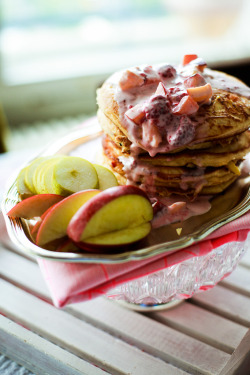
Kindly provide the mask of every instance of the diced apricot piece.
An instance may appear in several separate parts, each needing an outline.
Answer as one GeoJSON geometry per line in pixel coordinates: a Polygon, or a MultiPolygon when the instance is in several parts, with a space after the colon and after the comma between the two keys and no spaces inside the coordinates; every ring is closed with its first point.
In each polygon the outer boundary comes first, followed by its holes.
{"type": "Polygon", "coordinates": [[[177,106],[173,109],[173,113],[179,115],[190,115],[198,111],[199,107],[199,106],[195,100],[189,95],[187,95],[182,98],[177,106]]]}
{"type": "Polygon", "coordinates": [[[139,73],[128,70],[126,70],[123,74],[119,82],[120,88],[124,91],[126,91],[136,87],[139,87],[143,85],[145,80],[139,73]]]}
{"type": "Polygon", "coordinates": [[[156,96],[160,95],[162,96],[166,96],[167,92],[165,87],[163,83],[161,82],[159,83],[154,95],[156,96]]]}
{"type": "Polygon", "coordinates": [[[212,94],[212,88],[210,83],[207,84],[203,86],[187,88],[187,91],[190,96],[197,102],[199,103],[204,102],[206,102],[211,98],[212,94]]]}
{"type": "Polygon", "coordinates": [[[182,63],[183,66],[188,64],[192,61],[198,58],[199,57],[195,54],[187,54],[189,55],[184,55],[182,63]]]}
{"type": "Polygon", "coordinates": [[[138,104],[133,107],[129,109],[125,112],[125,115],[135,123],[139,125],[143,120],[145,116],[145,113],[141,104],[138,104]]]}
{"type": "Polygon", "coordinates": [[[206,84],[206,82],[202,75],[198,73],[196,73],[189,77],[184,80],[184,86],[187,88],[193,87],[202,86],[206,84]]]}

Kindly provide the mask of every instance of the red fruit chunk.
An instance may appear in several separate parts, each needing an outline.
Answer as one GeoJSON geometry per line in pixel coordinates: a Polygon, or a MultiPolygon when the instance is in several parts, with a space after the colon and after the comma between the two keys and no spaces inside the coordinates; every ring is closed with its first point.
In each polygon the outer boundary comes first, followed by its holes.
{"type": "Polygon", "coordinates": [[[15,217],[20,217],[26,219],[31,219],[35,217],[40,217],[48,208],[64,199],[65,197],[59,195],[53,194],[38,194],[40,195],[35,195],[28,198],[20,202],[11,209],[7,214],[8,216],[15,217]]]}
{"type": "Polygon", "coordinates": [[[187,88],[193,87],[202,86],[206,84],[206,82],[202,75],[198,73],[197,73],[193,75],[184,80],[184,86],[187,88]]]}
{"type": "Polygon", "coordinates": [[[158,69],[158,73],[161,78],[166,79],[175,77],[176,73],[176,69],[172,66],[167,64],[162,66],[158,69]]]}
{"type": "Polygon", "coordinates": [[[142,86],[144,84],[145,80],[145,79],[142,75],[141,76],[139,71],[137,72],[139,73],[128,70],[124,72],[119,82],[120,88],[124,91],[129,90],[133,88],[142,86]]]}
{"type": "Polygon", "coordinates": [[[161,82],[159,83],[154,95],[157,96],[165,96],[167,95],[167,91],[163,83],[161,82]]]}
{"type": "Polygon", "coordinates": [[[138,104],[133,107],[127,110],[125,114],[125,115],[135,123],[138,125],[142,122],[145,116],[145,112],[141,104],[138,104]]]}
{"type": "Polygon", "coordinates": [[[203,86],[188,88],[187,89],[188,94],[197,102],[199,103],[204,102],[206,102],[211,98],[212,94],[212,88],[210,83],[207,84],[203,86]]]}
{"type": "Polygon", "coordinates": [[[187,95],[183,97],[177,106],[173,109],[173,113],[177,115],[190,115],[198,111],[199,107],[199,106],[195,100],[189,95],[187,95]]]}
{"type": "Polygon", "coordinates": [[[184,55],[182,63],[182,65],[186,65],[190,63],[192,61],[198,58],[199,57],[195,54],[191,54],[187,55],[184,55]]]}

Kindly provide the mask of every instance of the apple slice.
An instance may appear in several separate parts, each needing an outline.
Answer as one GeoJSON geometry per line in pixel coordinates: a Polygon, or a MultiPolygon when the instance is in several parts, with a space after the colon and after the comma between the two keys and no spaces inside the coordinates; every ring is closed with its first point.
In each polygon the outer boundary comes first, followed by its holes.
{"type": "Polygon", "coordinates": [[[93,164],[93,165],[96,170],[98,176],[99,184],[99,189],[101,190],[105,190],[111,187],[119,185],[118,184],[117,180],[114,174],[107,168],[97,164],[93,164]]]}
{"type": "Polygon", "coordinates": [[[38,165],[34,172],[33,177],[33,184],[37,194],[53,193],[46,191],[46,189],[44,183],[44,178],[45,172],[49,165],[54,164],[55,164],[55,162],[65,157],[64,155],[60,155],[56,156],[52,156],[47,158],[38,165]]]}
{"type": "Polygon", "coordinates": [[[43,161],[48,159],[48,157],[41,157],[34,159],[25,169],[25,183],[29,189],[33,194],[36,194],[35,185],[34,187],[33,180],[33,176],[36,169],[43,161]]]}
{"type": "Polygon", "coordinates": [[[140,226],[150,222],[153,217],[153,211],[151,203],[146,194],[140,188],[130,185],[124,185],[111,188],[106,190],[94,197],[78,210],[69,223],[67,232],[69,237],[76,243],[83,242],[87,243],[112,245],[112,235],[116,236],[115,245],[120,245],[133,242],[143,238],[146,232],[148,235],[148,230],[139,229],[140,226]],[[133,230],[123,233],[127,229],[134,229],[138,233],[132,236],[133,230]],[[118,235],[120,231],[121,236],[118,235]]]}
{"type": "Polygon", "coordinates": [[[39,217],[50,207],[56,203],[60,202],[64,197],[59,195],[51,194],[41,194],[39,195],[34,195],[16,204],[7,214],[8,216],[13,217],[19,217],[27,219],[31,219],[35,217],[39,217]]]}
{"type": "Polygon", "coordinates": [[[69,239],[67,238],[56,250],[56,251],[61,252],[79,252],[80,249],[79,248],[76,244],[69,239]]]}
{"type": "Polygon", "coordinates": [[[44,218],[40,227],[38,231],[36,240],[36,244],[43,247],[47,244],[55,240],[66,236],[68,224],[73,216],[79,209],[83,205],[91,198],[100,193],[100,190],[84,190],[71,195],[65,198],[60,202],[53,206],[49,211],[44,218]]]}
{"type": "Polygon", "coordinates": [[[19,194],[21,198],[21,199],[25,199],[33,195],[33,194],[27,186],[25,182],[25,175],[27,166],[20,171],[16,180],[16,187],[19,194]]]}
{"type": "Polygon", "coordinates": [[[93,237],[88,238],[83,242],[78,242],[76,245],[81,248],[88,251],[94,252],[101,251],[99,252],[105,251],[110,252],[112,249],[122,245],[128,245],[133,244],[146,237],[150,233],[151,229],[151,222],[147,222],[135,227],[127,228],[113,232],[108,233],[93,237]]]}
{"type": "Polygon", "coordinates": [[[54,167],[52,184],[54,189],[54,193],[62,195],[68,195],[80,191],[88,189],[94,189],[98,188],[98,178],[96,170],[90,162],[80,157],[69,156],[62,159],[57,162],[54,167]]]}

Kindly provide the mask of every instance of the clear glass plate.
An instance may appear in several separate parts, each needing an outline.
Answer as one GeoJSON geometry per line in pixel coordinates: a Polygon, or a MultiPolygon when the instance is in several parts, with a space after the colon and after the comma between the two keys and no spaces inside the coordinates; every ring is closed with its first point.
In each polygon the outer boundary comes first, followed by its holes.
{"type": "Polygon", "coordinates": [[[151,274],[120,285],[107,292],[106,296],[111,299],[121,302],[130,308],[140,311],[144,311],[172,307],[183,300],[192,297],[195,293],[209,289],[213,287],[220,281],[231,273],[235,269],[241,258],[250,246],[250,234],[245,242],[237,242],[224,244],[203,256],[197,256],[159,271],[151,274]]]}
{"type": "MultiPolygon", "coordinates": [[[[82,251],[78,253],[68,252],[61,253],[43,249],[37,246],[31,241],[30,228],[30,222],[19,218],[10,218],[6,214],[19,200],[15,182],[15,178],[10,183],[4,198],[2,205],[2,209],[5,219],[8,232],[13,242],[25,253],[30,253],[35,256],[47,259],[59,261],[91,263],[117,263],[143,259],[165,252],[172,252],[182,249],[203,239],[217,229],[247,212],[250,208],[250,178],[248,177],[238,179],[225,193],[220,195],[212,200],[212,208],[208,213],[194,217],[183,222],[181,236],[177,234],[175,224],[166,226],[152,230],[149,236],[135,247],[131,248],[121,248],[119,252],[107,253],[90,253],[82,251]]],[[[44,151],[36,156],[42,156],[58,154],[70,154],[84,157],[93,162],[97,152],[101,150],[101,130],[95,118],[78,128],[62,138],[48,146],[44,151]]]]}

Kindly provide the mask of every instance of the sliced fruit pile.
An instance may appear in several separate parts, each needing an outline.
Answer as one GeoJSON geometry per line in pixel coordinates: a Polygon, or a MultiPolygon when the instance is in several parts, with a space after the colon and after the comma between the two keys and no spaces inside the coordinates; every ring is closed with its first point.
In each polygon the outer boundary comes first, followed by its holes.
{"type": "Polygon", "coordinates": [[[8,216],[15,217],[21,217],[27,219],[36,218],[37,221],[31,232],[34,242],[39,246],[51,250],[75,252],[81,249],[94,252],[108,252],[122,245],[128,245],[136,242],[147,236],[151,230],[151,221],[153,217],[153,211],[151,203],[146,194],[140,188],[133,186],[127,185],[125,186],[117,186],[109,188],[103,191],[96,189],[89,189],[77,192],[66,197],[54,194],[38,194],[25,199],[19,203],[8,212],[8,216]]]}
{"type": "Polygon", "coordinates": [[[22,199],[24,199],[32,195],[39,194],[54,194],[66,196],[79,191],[87,189],[99,189],[104,190],[110,187],[118,185],[116,178],[112,172],[106,168],[100,165],[90,163],[90,162],[80,157],[60,155],[54,156],[40,157],[33,160],[28,166],[21,170],[17,179],[17,189],[22,199]]]}

